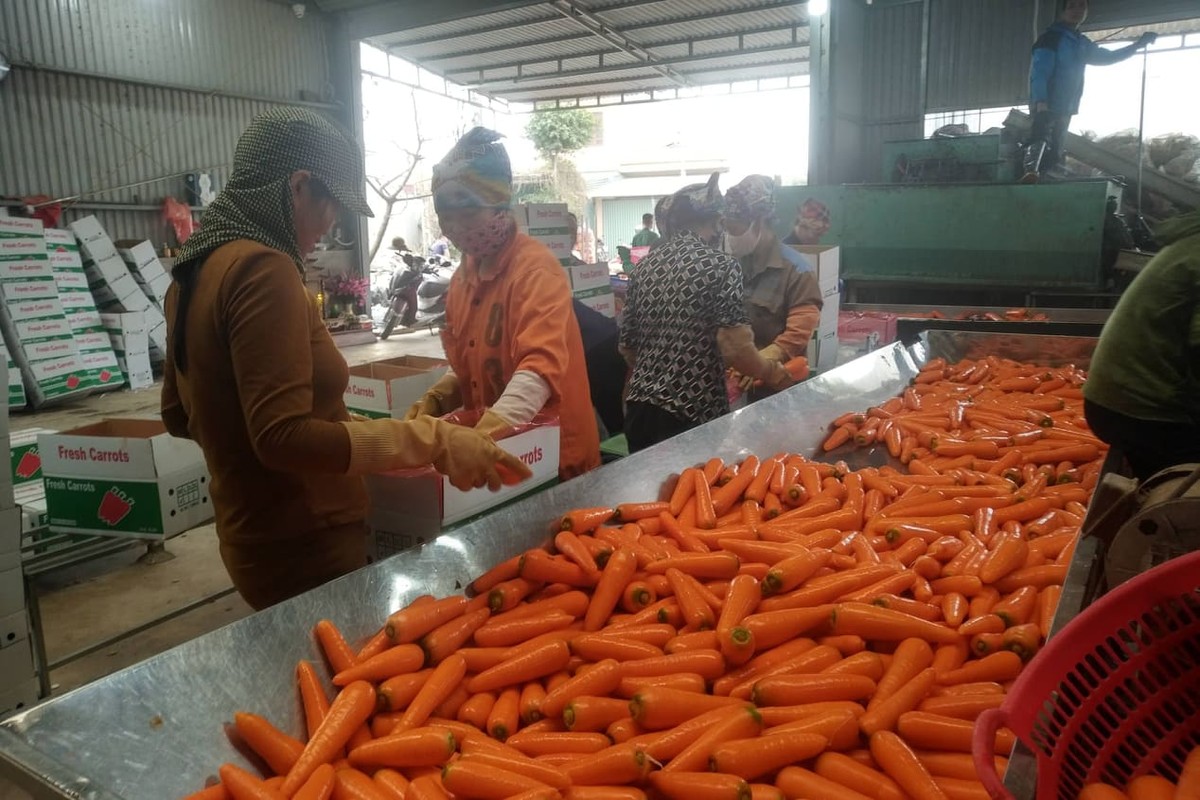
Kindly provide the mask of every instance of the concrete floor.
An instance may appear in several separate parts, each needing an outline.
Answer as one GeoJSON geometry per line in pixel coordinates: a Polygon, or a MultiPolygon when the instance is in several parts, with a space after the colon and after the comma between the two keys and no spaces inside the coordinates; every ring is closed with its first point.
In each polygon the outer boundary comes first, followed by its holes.
{"type": "MultiPolygon", "coordinates": [[[[232,587],[218,555],[215,528],[208,524],[169,540],[166,548],[175,558],[152,566],[138,562],[145,549],[137,545],[110,557],[37,578],[47,653],[51,662],[108,638],[139,627],[163,615],[232,587]]],[[[51,673],[54,696],[110,674],[251,614],[249,607],[234,593],[60,667],[51,673]]],[[[72,404],[47,411],[14,414],[9,421],[13,432],[36,426],[60,430],[87,424],[106,417],[149,417],[159,415],[159,386],[135,392],[120,391],[83,399],[72,404]]],[[[346,348],[342,351],[351,366],[403,355],[442,357],[441,339],[425,331],[395,336],[388,341],[346,348]]],[[[27,796],[0,778],[0,800],[24,800],[27,796]]]]}

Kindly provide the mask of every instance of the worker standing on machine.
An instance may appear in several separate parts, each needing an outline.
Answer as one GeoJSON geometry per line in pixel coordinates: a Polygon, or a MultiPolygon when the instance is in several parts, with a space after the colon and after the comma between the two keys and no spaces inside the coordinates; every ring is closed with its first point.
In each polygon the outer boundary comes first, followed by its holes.
{"type": "MultiPolygon", "coordinates": [[[[743,275],[745,308],[753,331],[755,345],[764,359],[781,364],[806,355],[809,341],[819,322],[822,299],[816,275],[809,266],[803,271],[794,267],[785,255],[783,246],[773,228],[775,220],[775,183],[770,177],[753,174],[729,189],[725,197],[725,248],[740,263],[743,275]]],[[[742,391],[752,392],[754,379],[741,375],[742,391]]]]}
{"type": "Polygon", "coordinates": [[[1163,248],[1132,282],[1106,323],[1094,354],[1084,389],[1086,419],[1097,436],[1122,452],[1139,480],[1145,480],[1165,468],[1184,463],[1200,463],[1200,211],[1164,222],[1156,234],[1163,248]]]}
{"type": "Polygon", "coordinates": [[[636,452],[728,413],[731,408],[725,386],[726,365],[777,390],[788,387],[792,379],[780,362],[764,359],[756,350],[743,299],[743,279],[738,263],[719,249],[724,201],[718,186],[719,175],[714,173],[706,184],[690,185],[660,202],[656,215],[664,237],[640,263],[632,276],[621,326],[620,349],[633,368],[627,399],[625,429],[630,451],[636,452]]]}
{"type": "Polygon", "coordinates": [[[1155,42],[1158,35],[1152,32],[1143,33],[1135,43],[1116,50],[1105,49],[1088,38],[1078,30],[1088,16],[1089,0],[1060,0],[1058,18],[1037,40],[1033,48],[1030,76],[1030,109],[1032,117],[1031,137],[1025,151],[1025,173],[1022,183],[1037,183],[1041,175],[1060,167],[1064,159],[1064,140],[1072,118],[1078,111],[1083,92],[1086,65],[1111,65],[1128,59],[1141,49],[1155,42]]]}

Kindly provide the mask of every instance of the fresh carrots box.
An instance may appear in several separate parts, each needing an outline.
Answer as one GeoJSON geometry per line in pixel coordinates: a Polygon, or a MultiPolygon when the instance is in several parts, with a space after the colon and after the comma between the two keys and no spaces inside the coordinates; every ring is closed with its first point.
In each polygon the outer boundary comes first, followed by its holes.
{"type": "Polygon", "coordinates": [[[170,436],[161,421],[142,419],[106,419],[99,423],[58,433],[45,433],[38,437],[51,530],[64,532],[164,540],[212,519],[208,471],[201,451],[194,442],[170,436]]]}
{"type": "Polygon", "coordinates": [[[445,360],[408,355],[386,360],[350,367],[350,378],[344,396],[345,404],[351,413],[372,418],[402,418],[412,404],[418,401],[429,388],[445,374],[447,367],[445,360]]]}
{"type": "Polygon", "coordinates": [[[39,686],[36,678],[31,678],[20,683],[11,689],[0,692],[0,718],[21,711],[37,703],[39,696],[39,686]]]}
{"type": "MultiPolygon", "coordinates": [[[[389,540],[410,546],[437,535],[442,529],[485,512],[528,493],[556,480],[558,472],[560,427],[557,419],[539,418],[529,425],[523,426],[499,441],[500,446],[526,463],[533,473],[532,477],[514,486],[505,486],[494,493],[485,488],[463,492],[453,487],[448,480],[430,467],[402,470],[366,477],[370,502],[367,521],[378,541],[389,540]]],[[[450,416],[463,424],[474,424],[468,412],[450,416]]],[[[391,555],[380,546],[380,556],[391,555]]]]}

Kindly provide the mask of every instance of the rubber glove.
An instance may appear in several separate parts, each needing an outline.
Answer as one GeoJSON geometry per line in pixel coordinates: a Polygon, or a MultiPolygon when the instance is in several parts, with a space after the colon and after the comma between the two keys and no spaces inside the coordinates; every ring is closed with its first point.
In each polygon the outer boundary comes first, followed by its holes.
{"type": "Polygon", "coordinates": [[[760,353],[753,345],[753,334],[749,324],[725,328],[720,328],[717,335],[719,348],[726,363],[736,371],[753,379],[761,379],[767,387],[777,391],[791,385],[793,381],[790,375],[780,362],[765,360],[760,353]]]}
{"type": "Polygon", "coordinates": [[[459,379],[453,372],[448,370],[446,374],[433,385],[417,402],[412,405],[404,417],[407,422],[421,416],[441,417],[459,408],[462,404],[462,394],[459,379]]]}
{"type": "Polygon", "coordinates": [[[513,424],[492,408],[485,410],[480,419],[474,427],[474,430],[494,440],[513,428],[513,424]]]}
{"type": "Polygon", "coordinates": [[[512,484],[531,476],[529,468],[519,459],[500,448],[488,437],[472,429],[427,416],[421,416],[409,422],[386,418],[361,422],[343,422],[350,436],[351,456],[347,474],[363,474],[431,464],[450,479],[451,484],[463,491],[487,485],[493,492],[505,484],[512,484]]]}
{"type": "Polygon", "coordinates": [[[777,362],[781,364],[786,363],[789,359],[788,354],[777,344],[773,343],[763,348],[758,351],[760,356],[765,360],[770,361],[777,362]]]}

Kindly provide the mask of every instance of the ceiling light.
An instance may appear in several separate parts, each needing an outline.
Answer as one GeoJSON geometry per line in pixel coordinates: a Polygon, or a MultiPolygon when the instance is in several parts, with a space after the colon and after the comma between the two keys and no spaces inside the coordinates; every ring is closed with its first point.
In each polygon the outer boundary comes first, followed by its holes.
{"type": "Polygon", "coordinates": [[[819,16],[829,12],[829,0],[809,0],[807,9],[809,16],[819,16]]]}

